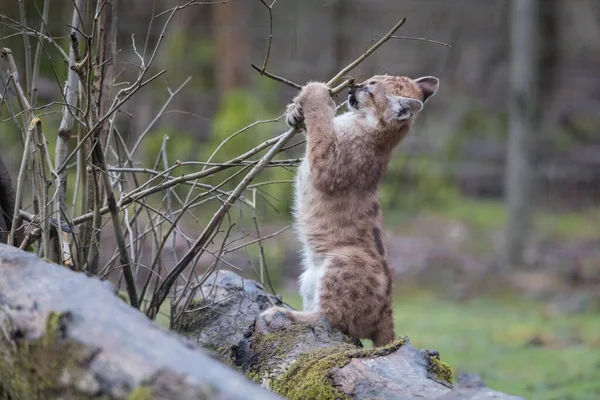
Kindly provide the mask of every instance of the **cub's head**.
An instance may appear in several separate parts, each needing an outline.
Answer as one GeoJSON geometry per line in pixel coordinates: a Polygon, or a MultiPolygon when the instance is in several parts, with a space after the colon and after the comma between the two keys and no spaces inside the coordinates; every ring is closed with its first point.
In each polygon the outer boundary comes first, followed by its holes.
{"type": "Polygon", "coordinates": [[[422,110],[424,103],[436,93],[439,85],[438,78],[428,76],[415,79],[399,76],[376,75],[360,84],[358,88],[350,88],[348,102],[350,110],[363,116],[374,123],[391,127],[409,122],[422,110]]]}

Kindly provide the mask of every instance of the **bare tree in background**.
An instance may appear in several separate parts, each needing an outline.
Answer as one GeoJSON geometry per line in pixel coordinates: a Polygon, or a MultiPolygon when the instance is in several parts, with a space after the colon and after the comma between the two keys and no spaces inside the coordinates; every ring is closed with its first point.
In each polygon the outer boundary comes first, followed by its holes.
{"type": "Polygon", "coordinates": [[[509,132],[506,174],[506,198],[508,214],[506,237],[505,259],[507,267],[522,266],[524,259],[524,250],[528,239],[532,217],[531,197],[532,191],[532,138],[537,127],[536,111],[538,100],[537,88],[538,84],[538,14],[537,9],[539,5],[537,0],[513,0],[511,6],[510,21],[510,92],[508,97],[509,121],[509,132]]]}
{"type": "Polygon", "coordinates": [[[218,93],[227,93],[234,89],[245,86],[248,82],[248,73],[250,70],[244,60],[248,59],[247,54],[249,46],[247,35],[246,23],[244,13],[244,3],[229,2],[221,5],[213,9],[213,26],[215,30],[216,52],[215,62],[218,93]]]}
{"type": "MultiPolygon", "coordinates": [[[[24,149],[14,198],[4,195],[10,204],[2,207],[2,231],[8,231],[7,243],[23,248],[32,247],[37,254],[59,264],[105,278],[116,271],[122,274],[130,303],[155,317],[167,294],[185,270],[203,253],[226,254],[230,227],[219,249],[213,252],[206,243],[222,232],[221,223],[237,199],[244,199],[244,190],[263,168],[272,166],[271,161],[285,143],[280,135],[225,163],[196,162],[168,164],[166,137],[153,168],[137,168],[136,152],[172,100],[192,78],[187,79],[176,89],[167,88],[168,99],[153,120],[130,144],[115,122],[127,102],[164,74],[167,70],[156,70],[154,62],[168,27],[177,12],[196,5],[211,5],[227,7],[220,11],[228,23],[240,12],[230,0],[188,1],[174,7],[153,11],[152,23],[161,32],[154,46],[131,38],[137,76],[128,82],[115,72],[117,49],[116,31],[118,0],[78,0],[69,5],[72,15],[69,37],[45,35],[51,1],[46,0],[39,21],[27,24],[26,8],[19,7],[19,20],[0,12],[0,20],[7,29],[23,37],[25,63],[22,74],[10,48],[0,48],[0,111],[4,105],[10,116],[1,122],[13,121],[20,132],[24,149]],[[36,87],[40,69],[41,45],[46,43],[69,67],[66,83],[58,82],[63,98],[49,104],[36,104],[36,87]],[[185,237],[176,225],[180,218],[191,215],[208,201],[220,204],[219,212],[197,240],[185,237]],[[190,244],[199,243],[172,271],[162,266],[163,246],[177,234],[190,244]],[[243,182],[230,192],[223,189],[229,178],[215,186],[198,181],[229,168],[241,169],[233,175],[250,170],[243,182]],[[107,264],[100,266],[101,231],[106,223],[111,225],[117,249],[107,264]],[[46,115],[61,110],[63,116],[57,133],[48,128],[46,115]],[[143,264],[141,247],[148,236],[152,243],[151,266],[143,264]],[[203,166],[202,171],[186,175],[176,171],[187,164],[203,166]],[[189,189],[186,197],[181,198],[171,191],[176,185],[189,189]],[[56,139],[56,156],[53,163],[48,150],[48,143],[56,139]],[[271,151],[258,160],[248,160],[269,147],[271,151]],[[144,299],[153,298],[151,313],[144,299]],[[24,239],[21,224],[30,232],[24,239]],[[73,197],[68,208],[68,187],[73,197]],[[145,279],[140,272],[148,270],[149,274],[145,279]],[[66,51],[60,46],[66,44],[70,50],[66,51]],[[38,48],[33,56],[31,48],[38,48]]],[[[196,276],[192,267],[185,279],[187,290],[196,276]]],[[[278,122],[278,119],[259,121],[241,130],[245,131],[256,125],[278,122]]],[[[2,186],[11,186],[7,174],[0,174],[2,186]]],[[[275,166],[292,165],[297,161],[279,160],[275,166]]],[[[233,34],[227,31],[227,39],[232,43],[233,34]]],[[[225,76],[235,84],[235,76],[225,76]]],[[[254,203],[244,201],[250,208],[254,203]]]]}
{"type": "MultiPolygon", "coordinates": [[[[233,206],[257,208],[252,188],[271,182],[252,183],[265,168],[295,166],[299,160],[273,160],[297,131],[290,129],[229,160],[217,162],[212,158],[228,140],[256,126],[278,122],[281,118],[257,121],[235,132],[215,149],[207,161],[169,161],[167,151],[168,137],[164,137],[154,166],[140,168],[139,149],[160,118],[167,113],[169,104],[193,77],[189,77],[175,89],[167,88],[168,97],[156,115],[143,130],[128,138],[121,131],[117,120],[121,114],[136,118],[122,107],[143,92],[148,85],[157,85],[166,71],[157,69],[154,62],[175,13],[192,6],[215,5],[218,45],[229,50],[219,55],[219,91],[226,91],[240,86],[247,74],[239,63],[244,44],[232,28],[242,21],[241,3],[228,0],[198,1],[191,0],[170,8],[154,9],[150,25],[160,32],[154,45],[131,36],[133,55],[134,76],[128,81],[114,70],[118,52],[116,29],[118,0],[78,0],[69,5],[72,17],[68,37],[50,36],[26,23],[26,8],[20,7],[20,20],[0,12],[0,22],[15,35],[22,36],[25,44],[25,67],[20,69],[10,48],[0,48],[0,110],[5,106],[9,117],[1,121],[15,123],[24,145],[22,161],[16,181],[14,207],[2,205],[3,219],[0,230],[9,231],[7,243],[22,248],[31,248],[38,255],[58,264],[104,278],[116,272],[120,288],[123,280],[129,303],[154,319],[169,295],[172,307],[184,304],[220,265],[226,254],[255,244],[278,233],[261,237],[255,220],[258,239],[248,241],[245,234],[234,238],[232,215],[233,206]],[[45,43],[69,67],[66,84],[57,80],[63,94],[59,100],[48,104],[36,104],[36,81],[39,77],[41,52],[31,53],[32,42],[38,47],[45,43]],[[100,265],[101,233],[106,223],[110,230],[103,235],[116,238],[116,250],[106,264],[100,265]],[[182,219],[193,218],[200,226],[208,208],[213,213],[196,238],[187,236],[178,225],[182,219]],[[162,259],[168,242],[174,250],[176,237],[185,242],[187,248],[182,256],[174,254],[168,263],[162,259]],[[195,268],[198,258],[205,254],[215,259],[202,275],[195,268]],[[57,132],[50,129],[47,114],[61,112],[62,118],[57,132]],[[56,142],[55,160],[51,160],[48,145],[52,139],[56,142]],[[241,173],[244,178],[228,191],[229,181],[241,173]],[[197,172],[181,173],[182,166],[196,166],[197,172]],[[228,168],[232,173],[215,176],[228,168]],[[25,238],[17,227],[23,226],[25,238]],[[206,180],[215,177],[216,183],[206,180]]],[[[355,81],[344,76],[388,40],[404,22],[404,18],[386,35],[328,82],[333,95],[338,93],[355,81]]],[[[261,1],[269,15],[269,34],[261,74],[272,77],[267,71],[272,35],[272,10],[276,1],[261,1]]],[[[45,0],[39,23],[43,27],[47,26],[51,1],[45,0]]],[[[183,312],[170,317],[172,325],[183,317],[183,312]]],[[[296,84],[277,78],[297,88],[296,84]]]]}

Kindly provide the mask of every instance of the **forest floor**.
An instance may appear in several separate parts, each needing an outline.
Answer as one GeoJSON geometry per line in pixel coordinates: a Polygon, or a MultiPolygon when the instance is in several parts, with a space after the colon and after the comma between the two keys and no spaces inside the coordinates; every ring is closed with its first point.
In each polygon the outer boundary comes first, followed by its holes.
{"type": "MultiPolygon", "coordinates": [[[[465,372],[472,372],[481,376],[490,388],[534,400],[595,400],[600,398],[600,315],[589,312],[574,314],[549,313],[546,302],[509,299],[478,298],[463,302],[445,301],[427,292],[414,292],[397,298],[394,305],[396,332],[399,336],[406,335],[417,348],[434,349],[440,352],[441,359],[453,367],[456,375],[465,372]]],[[[296,293],[288,293],[283,296],[285,301],[295,307],[301,307],[301,300],[296,293]]]]}
{"type": "MultiPolygon", "coordinates": [[[[600,400],[600,213],[597,209],[575,212],[542,211],[536,215],[532,231],[533,239],[526,256],[529,267],[519,271],[503,271],[500,262],[506,216],[502,202],[460,200],[441,209],[424,211],[404,216],[400,214],[386,216],[385,223],[388,233],[389,258],[396,271],[395,325],[398,335],[406,335],[416,347],[439,350],[442,359],[450,364],[457,374],[471,372],[479,374],[490,388],[536,400],[600,400]]],[[[302,307],[294,284],[287,283],[283,292],[284,300],[294,307],[302,307]]]]}
{"type": "MultiPolygon", "coordinates": [[[[575,400],[600,399],[600,223],[600,209],[574,212],[543,211],[536,215],[532,231],[532,241],[526,252],[527,268],[515,271],[504,271],[500,262],[502,252],[503,232],[506,216],[502,202],[460,199],[440,208],[403,214],[388,213],[385,217],[390,264],[394,269],[396,280],[395,322],[398,335],[406,335],[416,347],[439,350],[442,358],[454,368],[456,373],[472,372],[480,375],[490,388],[536,400],[575,400]]],[[[301,309],[301,301],[296,291],[298,274],[297,241],[292,231],[270,240],[267,249],[282,249],[281,257],[269,263],[270,268],[277,265],[284,267],[274,269],[278,291],[290,305],[301,309]]],[[[273,226],[262,230],[263,236],[281,227],[273,226]]],[[[241,258],[230,260],[236,265],[244,266],[241,258]]],[[[256,279],[256,275],[248,270],[248,277],[256,279]]],[[[164,314],[159,322],[166,323],[164,314]]]]}

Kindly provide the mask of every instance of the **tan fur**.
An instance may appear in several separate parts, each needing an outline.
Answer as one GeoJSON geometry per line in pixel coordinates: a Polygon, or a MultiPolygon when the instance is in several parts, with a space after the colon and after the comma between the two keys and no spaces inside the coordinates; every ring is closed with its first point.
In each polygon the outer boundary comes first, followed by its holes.
{"type": "Polygon", "coordinates": [[[305,129],[307,138],[307,154],[297,173],[295,210],[298,234],[304,248],[304,272],[300,280],[300,289],[304,303],[304,312],[274,308],[266,311],[261,315],[267,320],[278,312],[285,312],[294,322],[315,324],[324,314],[333,326],[358,339],[369,338],[378,346],[389,344],[395,337],[392,310],[392,275],[386,259],[385,240],[377,186],[386,169],[393,149],[408,133],[418,112],[422,109],[423,103],[437,91],[438,78],[426,77],[416,81],[406,77],[376,76],[363,83],[359,89],[350,91],[350,112],[335,117],[335,104],[327,87],[319,82],[308,83],[288,107],[287,120],[290,125],[305,129]]]}

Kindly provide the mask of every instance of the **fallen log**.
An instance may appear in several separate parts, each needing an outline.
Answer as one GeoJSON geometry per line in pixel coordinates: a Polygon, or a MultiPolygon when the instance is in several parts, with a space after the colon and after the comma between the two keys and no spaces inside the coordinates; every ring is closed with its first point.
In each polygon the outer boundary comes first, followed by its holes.
{"type": "Polygon", "coordinates": [[[267,323],[258,314],[274,305],[288,307],[277,297],[267,293],[259,283],[241,277],[230,271],[221,270],[210,278],[190,302],[176,330],[210,351],[217,357],[241,370],[255,381],[289,399],[411,399],[415,398],[476,400],[491,399],[515,400],[520,398],[489,389],[478,376],[471,374],[461,376],[454,382],[451,368],[441,361],[436,351],[420,350],[412,346],[408,338],[400,338],[389,346],[366,350],[346,336],[331,328],[324,317],[316,326],[294,324],[284,315],[280,313],[267,323]]]}
{"type": "Polygon", "coordinates": [[[0,243],[0,398],[14,400],[85,399],[163,399],[167,400],[192,399],[277,399],[276,395],[257,386],[241,374],[201,351],[196,345],[160,327],[120,299],[111,284],[42,260],[34,255],[0,243]]]}

